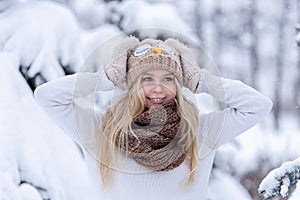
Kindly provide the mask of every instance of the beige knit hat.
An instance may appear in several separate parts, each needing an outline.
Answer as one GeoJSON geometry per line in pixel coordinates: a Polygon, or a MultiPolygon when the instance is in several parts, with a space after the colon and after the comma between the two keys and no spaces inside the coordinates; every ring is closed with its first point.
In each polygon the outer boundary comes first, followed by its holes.
{"type": "Polygon", "coordinates": [[[200,70],[189,49],[175,39],[168,39],[165,41],[150,39],[146,39],[140,42],[136,37],[128,37],[123,40],[115,49],[112,62],[104,69],[109,79],[113,82],[115,86],[118,86],[125,82],[127,83],[127,87],[129,90],[141,74],[152,69],[164,69],[169,71],[174,74],[174,75],[180,83],[194,91],[195,91],[197,85],[200,77],[200,70]]]}
{"type": "Polygon", "coordinates": [[[138,47],[129,53],[127,65],[127,85],[129,89],[140,76],[147,71],[154,69],[163,69],[168,71],[172,73],[176,77],[180,84],[182,84],[182,70],[180,62],[179,57],[176,53],[175,49],[173,49],[160,40],[146,39],[141,42],[138,47]]]}

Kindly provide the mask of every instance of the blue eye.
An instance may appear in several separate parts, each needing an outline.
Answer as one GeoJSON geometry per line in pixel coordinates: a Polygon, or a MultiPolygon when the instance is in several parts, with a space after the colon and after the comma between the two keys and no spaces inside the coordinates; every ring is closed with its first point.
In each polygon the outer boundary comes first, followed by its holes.
{"type": "Polygon", "coordinates": [[[143,77],[142,81],[144,81],[148,82],[153,80],[153,78],[151,77],[143,77]]]}
{"type": "Polygon", "coordinates": [[[165,77],[163,80],[167,82],[172,81],[175,79],[172,77],[165,77]]]}

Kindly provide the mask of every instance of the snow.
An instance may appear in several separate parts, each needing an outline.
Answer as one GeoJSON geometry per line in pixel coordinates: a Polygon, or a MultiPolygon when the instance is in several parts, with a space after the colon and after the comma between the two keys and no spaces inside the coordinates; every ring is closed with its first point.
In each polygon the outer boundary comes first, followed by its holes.
{"type": "Polygon", "coordinates": [[[226,162],[235,167],[235,172],[241,175],[256,168],[260,163],[256,161],[258,157],[264,156],[270,159],[274,165],[280,165],[282,161],[300,156],[299,148],[300,138],[298,134],[299,130],[297,122],[293,117],[289,116],[285,116],[283,120],[283,125],[280,130],[277,131],[271,128],[270,116],[267,116],[260,124],[248,130],[243,134],[237,137],[233,142],[223,145],[219,150],[222,154],[222,161],[226,160],[226,162]],[[247,163],[247,165],[240,165],[240,163],[247,163]]]}
{"type": "MultiPolygon", "coordinates": [[[[38,199],[93,199],[94,189],[89,183],[85,165],[79,149],[63,132],[39,107],[33,98],[31,90],[18,70],[20,65],[24,68],[23,72],[30,78],[40,75],[47,81],[64,75],[64,71],[61,66],[70,66],[73,71],[77,71],[82,58],[86,57],[105,41],[111,37],[119,34],[119,30],[111,26],[104,26],[90,30],[80,30],[76,18],[67,8],[55,3],[45,2],[38,2],[20,3],[16,1],[9,4],[1,4],[7,7],[6,11],[1,13],[0,27],[1,31],[0,42],[1,51],[0,55],[1,67],[0,84],[6,86],[1,89],[2,96],[0,104],[1,113],[6,113],[0,117],[0,132],[0,153],[0,197],[6,199],[29,199],[33,200],[38,199]]],[[[83,13],[83,10],[77,11],[83,13]]]]}
{"type": "MultiPolygon", "coordinates": [[[[166,30],[173,31],[181,34],[193,39],[193,40],[197,41],[197,40],[191,29],[178,14],[175,7],[171,4],[162,2],[163,3],[157,3],[151,4],[144,1],[126,1],[117,7],[118,12],[124,15],[124,19],[121,25],[126,31],[131,31],[137,29],[150,28],[154,28],[166,30]]],[[[142,37],[154,37],[158,36],[161,32],[150,32],[149,30],[143,31],[141,29],[140,33],[142,37]]]]}
{"type": "Polygon", "coordinates": [[[29,184],[23,183],[19,186],[19,190],[23,200],[42,200],[42,198],[35,188],[31,185],[29,184]]]}
{"type": "Polygon", "coordinates": [[[31,90],[27,85],[24,79],[16,69],[16,62],[9,58],[14,58],[11,53],[1,53],[0,54],[0,66],[2,66],[0,77],[0,84],[6,86],[1,90],[2,96],[0,103],[0,109],[3,114],[0,117],[0,153],[0,181],[0,197],[5,197],[16,200],[20,199],[37,199],[41,198],[37,194],[41,195],[43,199],[92,199],[93,190],[89,185],[83,160],[78,148],[62,131],[55,123],[51,121],[48,117],[39,107],[33,98],[31,90]]]}
{"type": "MultiPolygon", "coordinates": [[[[131,0],[106,4],[101,1],[90,0],[86,1],[75,0],[67,1],[61,1],[70,7],[49,1],[9,0],[0,2],[0,83],[1,87],[0,110],[0,199],[18,200],[65,199],[79,200],[84,199],[94,200],[95,189],[89,183],[83,156],[77,145],[69,139],[59,127],[41,110],[33,98],[31,90],[18,68],[29,78],[40,77],[34,86],[61,76],[65,75],[65,71],[74,72],[82,70],[84,63],[95,70],[109,60],[110,56],[109,52],[98,51],[98,45],[115,45],[114,39],[124,37],[121,30],[128,31],[138,28],[149,28],[156,27],[155,31],[143,31],[139,33],[144,37],[154,37],[160,34],[159,30],[167,29],[184,35],[194,41],[199,40],[194,34],[187,22],[193,18],[188,12],[192,2],[178,2],[174,5],[171,1],[158,1],[152,4],[146,1],[135,1],[131,0]],[[180,5],[184,7],[184,11],[178,12],[180,5]],[[91,60],[86,60],[91,54],[95,54],[91,60]],[[110,20],[117,24],[106,24],[110,20]],[[115,14],[110,16],[113,9],[115,14]]],[[[209,193],[212,200],[223,199],[251,199],[250,195],[238,181],[238,177],[257,168],[261,157],[267,157],[274,166],[278,166],[282,163],[300,156],[299,149],[300,142],[298,121],[294,116],[286,115],[282,117],[281,129],[277,131],[272,129],[271,116],[269,114],[261,123],[240,136],[235,140],[221,147],[215,162],[216,168],[211,179],[209,193]],[[234,169],[235,175],[227,173],[234,169]]],[[[276,50],[273,44],[276,40],[274,23],[260,20],[258,24],[258,30],[267,32],[262,34],[259,48],[261,56],[265,58],[260,65],[267,66],[261,69],[259,76],[259,85],[262,92],[268,96],[272,96],[273,86],[274,57],[276,50]]],[[[236,52],[235,45],[231,45],[220,57],[223,62],[227,67],[224,72],[232,71],[231,76],[238,72],[248,76],[249,66],[243,66],[248,62],[245,56],[246,52],[236,52]]],[[[260,186],[270,192],[272,188],[277,187],[276,177],[282,176],[288,171],[300,165],[299,159],[282,164],[280,168],[272,170],[260,186]]],[[[222,19],[237,29],[241,23],[236,15],[230,16],[230,14],[239,10],[241,5],[245,5],[240,1],[229,1],[220,5],[224,14],[229,14],[222,19]]],[[[257,5],[264,9],[258,11],[260,15],[266,15],[270,18],[278,14],[280,6],[276,6],[270,1],[262,1],[257,5]],[[273,8],[266,12],[262,12],[266,8],[273,8]]],[[[212,15],[217,2],[209,1],[203,1],[202,8],[198,9],[205,14],[203,20],[209,20],[208,16],[212,15]]],[[[202,95],[202,112],[209,112],[213,100],[208,96],[202,95]]],[[[290,98],[292,93],[290,83],[296,78],[285,80],[284,84],[286,99],[290,98]]],[[[280,190],[283,196],[287,194],[290,183],[286,177],[280,190]]],[[[206,26],[207,40],[215,41],[216,37],[211,37],[215,27],[206,26]]],[[[296,70],[292,62],[288,68],[290,75],[296,75],[296,70]]],[[[297,188],[290,199],[300,199],[300,193],[297,188]]],[[[248,37],[244,34],[242,43],[248,44],[248,37]]],[[[295,40],[300,41],[299,34],[295,40]]]]}
{"type": "Polygon", "coordinates": [[[82,53],[83,57],[88,57],[97,47],[101,45],[106,41],[113,37],[121,34],[120,30],[119,30],[115,27],[111,25],[106,25],[98,28],[86,30],[82,30],[81,33],[81,45],[82,53]]]}
{"type": "MultiPolygon", "coordinates": [[[[300,190],[298,189],[296,189],[293,193],[289,199],[292,200],[296,200],[300,199],[300,190]]],[[[300,183],[299,181],[296,185],[296,188],[300,188],[300,183]]]]}
{"type": "Polygon", "coordinates": [[[288,194],[290,183],[289,179],[286,177],[282,179],[282,184],[281,188],[280,193],[282,197],[287,197],[288,195],[288,194]]]}
{"type": "Polygon", "coordinates": [[[77,21],[71,12],[63,6],[54,3],[42,2],[20,3],[17,2],[12,5],[4,12],[0,14],[1,18],[0,25],[1,34],[0,39],[0,46],[3,51],[13,52],[18,58],[22,67],[29,68],[27,74],[29,77],[33,77],[39,73],[47,80],[51,80],[64,75],[64,70],[60,67],[60,63],[64,66],[71,66],[74,71],[78,70],[80,59],[79,44],[80,46],[79,31],[77,21]]]}
{"type": "MultiPolygon", "coordinates": [[[[221,168],[225,171],[232,173],[233,168],[236,177],[241,177],[249,172],[259,169],[263,173],[270,163],[274,166],[282,166],[271,171],[261,183],[258,189],[260,191],[265,190],[264,196],[266,197],[272,194],[281,194],[283,196],[289,195],[289,185],[295,183],[289,183],[290,179],[284,178],[284,174],[294,172],[293,181],[300,177],[299,173],[300,163],[299,158],[293,161],[287,161],[300,156],[299,149],[299,145],[300,141],[297,120],[293,117],[285,115],[283,121],[283,125],[280,130],[276,131],[271,128],[269,120],[265,119],[258,125],[250,129],[240,136],[239,136],[233,141],[224,145],[218,150],[218,154],[216,158],[215,164],[222,167],[221,168]],[[260,158],[264,159],[268,159],[265,164],[262,165],[260,158]],[[278,180],[282,179],[282,185],[278,180]]],[[[296,192],[291,196],[296,199],[296,195],[299,199],[299,194],[295,193],[299,190],[296,189],[296,192]]]]}
{"type": "Polygon", "coordinates": [[[31,65],[27,75],[31,77],[39,73],[43,74],[47,80],[64,75],[58,62],[74,66],[78,61],[77,43],[79,36],[76,22],[70,13],[64,8],[58,5],[49,3],[34,2],[29,4],[22,4],[18,3],[2,14],[0,25],[2,32],[0,38],[1,43],[0,62],[1,70],[0,77],[1,91],[0,108],[1,112],[0,119],[0,188],[0,195],[1,199],[23,200],[48,199],[93,199],[94,190],[91,186],[87,177],[86,167],[78,147],[63,132],[40,108],[34,100],[32,92],[27,83],[18,70],[19,65],[27,66],[31,65]],[[57,20],[64,22],[67,26],[60,25],[57,20]],[[39,33],[41,27],[43,32],[39,33]]]}
{"type": "Polygon", "coordinates": [[[259,189],[260,192],[263,192],[264,197],[269,197],[274,195],[280,193],[281,196],[284,197],[288,196],[290,187],[297,182],[300,177],[300,158],[297,159],[293,161],[290,161],[286,162],[279,167],[271,171],[261,183],[259,189]]]}
{"type": "Polygon", "coordinates": [[[99,2],[99,3],[94,0],[84,0],[86,1],[79,0],[76,0],[72,1],[68,1],[69,5],[72,9],[77,17],[82,27],[87,29],[94,28],[104,23],[105,22],[109,11],[108,6],[104,6],[106,5],[99,2]]]}
{"type": "Polygon", "coordinates": [[[209,190],[208,192],[211,199],[215,200],[234,199],[237,197],[240,199],[247,200],[251,200],[251,197],[242,185],[236,180],[231,176],[221,171],[215,170],[214,173],[214,177],[215,178],[210,181],[209,190]],[[217,193],[215,192],[218,191],[217,193]]]}

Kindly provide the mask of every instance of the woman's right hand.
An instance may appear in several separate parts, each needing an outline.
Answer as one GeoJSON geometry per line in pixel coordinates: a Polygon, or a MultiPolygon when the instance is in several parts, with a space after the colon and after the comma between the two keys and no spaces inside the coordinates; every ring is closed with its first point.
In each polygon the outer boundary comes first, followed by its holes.
{"type": "Polygon", "coordinates": [[[112,60],[104,69],[106,74],[109,79],[109,80],[113,82],[114,86],[119,86],[125,82],[126,82],[127,63],[128,57],[128,51],[135,48],[139,42],[138,38],[132,37],[128,37],[124,39],[118,44],[114,50],[112,58],[112,60]]]}

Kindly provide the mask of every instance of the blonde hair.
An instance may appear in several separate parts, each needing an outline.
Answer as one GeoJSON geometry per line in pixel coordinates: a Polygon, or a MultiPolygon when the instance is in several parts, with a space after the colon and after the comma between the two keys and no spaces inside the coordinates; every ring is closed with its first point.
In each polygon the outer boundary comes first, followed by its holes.
{"type": "MultiPolygon", "coordinates": [[[[117,163],[117,152],[121,145],[122,144],[127,144],[129,130],[132,133],[131,125],[132,119],[140,114],[144,111],[145,103],[145,97],[141,87],[141,83],[142,75],[129,91],[121,95],[115,103],[110,107],[108,109],[104,117],[98,138],[99,149],[98,150],[98,159],[100,162],[99,167],[101,178],[104,188],[112,182],[112,166],[117,163]],[[119,142],[117,146],[115,145],[118,137],[119,142]]],[[[183,95],[181,86],[175,77],[175,81],[177,89],[176,97],[178,105],[178,113],[181,118],[183,126],[182,130],[189,144],[186,150],[186,153],[190,171],[189,176],[184,185],[187,187],[193,183],[198,162],[198,126],[199,120],[198,111],[195,105],[187,100],[183,95]]]]}

